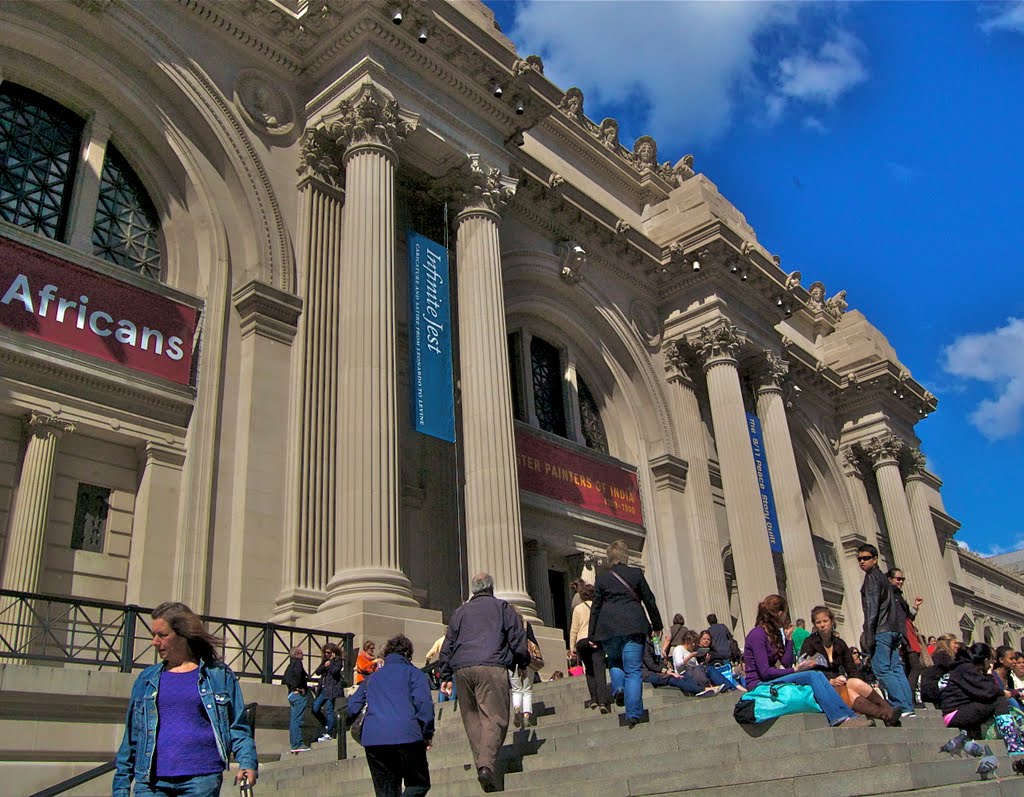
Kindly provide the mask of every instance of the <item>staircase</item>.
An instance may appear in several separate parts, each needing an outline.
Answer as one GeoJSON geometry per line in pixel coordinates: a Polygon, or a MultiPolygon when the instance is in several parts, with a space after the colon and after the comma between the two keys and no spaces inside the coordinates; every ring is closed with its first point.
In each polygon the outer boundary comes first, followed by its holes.
{"type": "MultiPolygon", "coordinates": [[[[821,715],[794,715],[752,728],[738,725],[732,718],[734,698],[726,695],[702,699],[686,697],[673,688],[643,688],[650,721],[631,730],[620,725],[621,708],[606,716],[584,707],[587,692],[583,678],[534,685],[535,727],[520,731],[511,728],[499,760],[506,793],[524,797],[662,795],[694,795],[724,797],[756,790],[757,797],[852,797],[856,795],[911,794],[939,797],[1024,797],[1024,777],[1014,776],[1002,742],[990,745],[1001,759],[997,776],[983,782],[976,773],[977,759],[952,759],[936,750],[951,736],[936,710],[921,711],[901,728],[831,729],[821,715]]],[[[339,794],[373,795],[373,789],[361,748],[350,741],[350,759],[336,762],[334,744],[315,745],[313,752],[285,756],[261,768],[257,791],[295,797],[335,797],[339,794]]],[[[458,713],[446,702],[437,706],[437,730],[430,758],[432,797],[476,797],[483,793],[476,779],[469,746],[458,713]]],[[[225,785],[224,797],[236,791],[225,785]]]]}

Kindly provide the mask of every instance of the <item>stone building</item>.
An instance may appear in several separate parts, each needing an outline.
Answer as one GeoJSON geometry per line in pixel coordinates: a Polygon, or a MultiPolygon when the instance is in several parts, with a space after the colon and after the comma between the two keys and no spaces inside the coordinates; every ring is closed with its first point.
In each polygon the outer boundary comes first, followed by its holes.
{"type": "Polygon", "coordinates": [[[468,573],[494,572],[498,593],[543,622],[542,638],[555,645],[566,625],[570,579],[591,576],[608,542],[624,537],[643,565],[666,615],[716,613],[745,631],[762,596],[784,589],[798,616],[824,601],[850,630],[861,624],[856,545],[875,542],[926,600],[920,630],[993,628],[1019,645],[1024,616],[1022,580],[960,550],[916,431],[937,400],[910,375],[880,331],[838,291],[788,271],[691,157],[661,163],[654,139],[620,142],[616,120],[587,118],[582,92],[550,83],[539,58],[519,54],[478,1],[92,0],[0,4],[0,538],[3,588],[149,605],[173,596],[209,613],[385,636],[404,629],[423,651],[464,596],[468,573]],[[417,433],[408,409],[419,376],[412,369],[408,229],[449,245],[457,442],[417,433]],[[771,534],[765,522],[766,495],[774,500],[771,534]]]}

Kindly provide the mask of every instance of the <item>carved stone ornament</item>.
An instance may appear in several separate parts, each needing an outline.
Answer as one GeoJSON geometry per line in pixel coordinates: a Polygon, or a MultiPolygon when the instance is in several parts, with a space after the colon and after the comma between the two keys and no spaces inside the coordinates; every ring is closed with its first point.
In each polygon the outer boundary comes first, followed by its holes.
{"type": "Polygon", "coordinates": [[[911,475],[922,474],[926,468],[927,457],[919,450],[906,445],[901,458],[901,468],[906,474],[911,475]]]}
{"type": "Polygon", "coordinates": [[[25,428],[31,436],[44,437],[55,436],[59,439],[65,434],[73,433],[76,429],[75,423],[64,420],[56,416],[47,415],[33,410],[25,420],[25,428]]]}
{"type": "Polygon", "coordinates": [[[619,151],[619,126],[617,120],[610,118],[605,118],[601,123],[598,129],[598,138],[605,146],[615,151],[619,151]]]}
{"type": "Polygon", "coordinates": [[[792,291],[799,287],[800,285],[802,275],[799,270],[795,270],[788,275],[783,288],[787,291],[792,291]]]}
{"type": "Polygon", "coordinates": [[[836,320],[840,320],[843,314],[846,310],[848,306],[846,299],[846,290],[841,290],[824,303],[825,311],[836,320]]]}
{"type": "Polygon", "coordinates": [[[469,154],[466,163],[452,172],[449,177],[456,194],[460,196],[464,210],[475,209],[484,209],[498,213],[505,207],[515,193],[518,181],[502,173],[499,169],[489,166],[483,162],[479,154],[469,154]]]}
{"type": "Polygon", "coordinates": [[[687,154],[672,167],[672,171],[680,183],[695,176],[694,165],[694,156],[691,154],[687,154]]]}
{"type": "Polygon", "coordinates": [[[554,189],[561,185],[565,182],[565,178],[561,175],[557,173],[552,172],[548,180],[548,188],[554,189]]]}
{"type": "Polygon", "coordinates": [[[846,446],[840,450],[841,461],[844,471],[848,476],[859,476],[863,475],[864,469],[864,464],[858,447],[852,446],[846,446]]]}
{"type": "Polygon", "coordinates": [[[669,380],[681,380],[687,382],[693,382],[694,375],[695,359],[693,349],[685,341],[675,340],[666,343],[663,350],[664,354],[664,367],[669,380]]]}
{"type": "Polygon", "coordinates": [[[512,66],[512,74],[517,77],[527,73],[527,72],[534,71],[542,75],[544,74],[544,68],[542,60],[540,56],[534,54],[523,58],[516,59],[512,66]]]}
{"type": "Polygon", "coordinates": [[[566,92],[559,104],[559,108],[564,114],[580,123],[584,123],[584,96],[582,91],[576,87],[571,87],[566,92]]]}
{"type": "Polygon", "coordinates": [[[632,229],[631,225],[625,220],[620,218],[621,219],[617,219],[615,226],[615,232],[618,234],[622,234],[626,233],[632,229]]]}
{"type": "Polygon", "coordinates": [[[900,456],[906,445],[902,439],[892,434],[885,434],[873,438],[863,446],[865,453],[874,464],[889,461],[898,462],[900,456]]]}
{"type": "Polygon", "coordinates": [[[657,144],[654,138],[647,135],[639,137],[635,142],[630,160],[636,168],[642,170],[646,169],[653,170],[657,169],[658,165],[657,158],[657,144]]]}
{"type": "Polygon", "coordinates": [[[747,240],[741,241],[740,250],[741,255],[748,257],[751,256],[755,249],[755,244],[752,242],[747,240]]]}
{"type": "Polygon", "coordinates": [[[689,342],[695,349],[706,366],[722,360],[730,359],[734,360],[740,348],[745,342],[745,337],[733,324],[726,323],[715,326],[706,326],[700,329],[699,334],[689,342]]]}
{"type": "Polygon", "coordinates": [[[661,321],[653,308],[648,303],[635,298],[630,305],[630,319],[635,329],[648,346],[656,347],[660,344],[663,333],[663,327],[661,321]]]}
{"type": "Polygon", "coordinates": [[[283,136],[291,132],[295,126],[295,113],[293,105],[287,94],[279,88],[267,74],[255,69],[246,69],[239,72],[234,84],[234,102],[246,124],[255,132],[273,136],[283,136]]]}
{"type": "Polygon", "coordinates": [[[809,288],[809,298],[807,302],[807,307],[813,311],[821,311],[824,309],[825,285],[819,281],[815,281],[809,288]]]}
{"type": "Polygon", "coordinates": [[[572,285],[578,284],[582,279],[587,263],[587,254],[583,247],[577,242],[572,240],[568,240],[558,243],[560,276],[564,281],[572,285]]]}
{"type": "Polygon", "coordinates": [[[758,374],[763,387],[780,388],[788,376],[789,372],[789,362],[770,350],[765,350],[763,360],[759,363],[758,374]]]}

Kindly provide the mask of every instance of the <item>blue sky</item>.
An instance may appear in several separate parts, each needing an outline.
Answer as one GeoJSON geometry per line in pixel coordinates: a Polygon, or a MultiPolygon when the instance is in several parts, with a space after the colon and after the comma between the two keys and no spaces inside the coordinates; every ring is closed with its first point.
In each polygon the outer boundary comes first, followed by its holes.
{"type": "Polygon", "coordinates": [[[957,539],[986,555],[1024,547],[1024,240],[1018,241],[1024,220],[1024,2],[836,3],[653,2],[612,0],[490,0],[502,28],[522,54],[541,54],[546,76],[563,88],[580,86],[589,118],[617,117],[627,146],[640,134],[654,135],[662,162],[693,153],[696,165],[748,219],[764,246],[781,255],[784,270],[800,269],[805,285],[821,279],[830,294],[846,288],[849,302],[884,332],[913,376],[939,397],[939,410],[916,426],[931,468],[943,479],[946,510],[964,524],[957,539]]]}

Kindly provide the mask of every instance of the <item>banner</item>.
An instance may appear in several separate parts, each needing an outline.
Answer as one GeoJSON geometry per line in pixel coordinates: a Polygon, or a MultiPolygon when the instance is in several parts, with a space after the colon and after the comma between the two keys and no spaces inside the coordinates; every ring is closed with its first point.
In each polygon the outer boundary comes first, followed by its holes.
{"type": "Polygon", "coordinates": [[[747,412],[748,430],[751,442],[755,464],[755,468],[770,547],[773,552],[782,553],[783,549],[768,466],[765,456],[764,444],[759,417],[747,412]]]}
{"type": "Polygon", "coordinates": [[[0,236],[0,326],[21,334],[184,385],[191,383],[194,337],[198,315],[197,308],[150,291],[0,236]]]}
{"type": "Polygon", "coordinates": [[[410,394],[413,425],[417,431],[450,442],[455,442],[450,299],[448,284],[448,252],[444,247],[410,230],[407,234],[409,267],[410,315],[410,394]]]}
{"type": "Polygon", "coordinates": [[[637,477],[635,472],[561,446],[517,425],[515,433],[519,483],[520,489],[637,525],[644,525],[637,477]]]}

